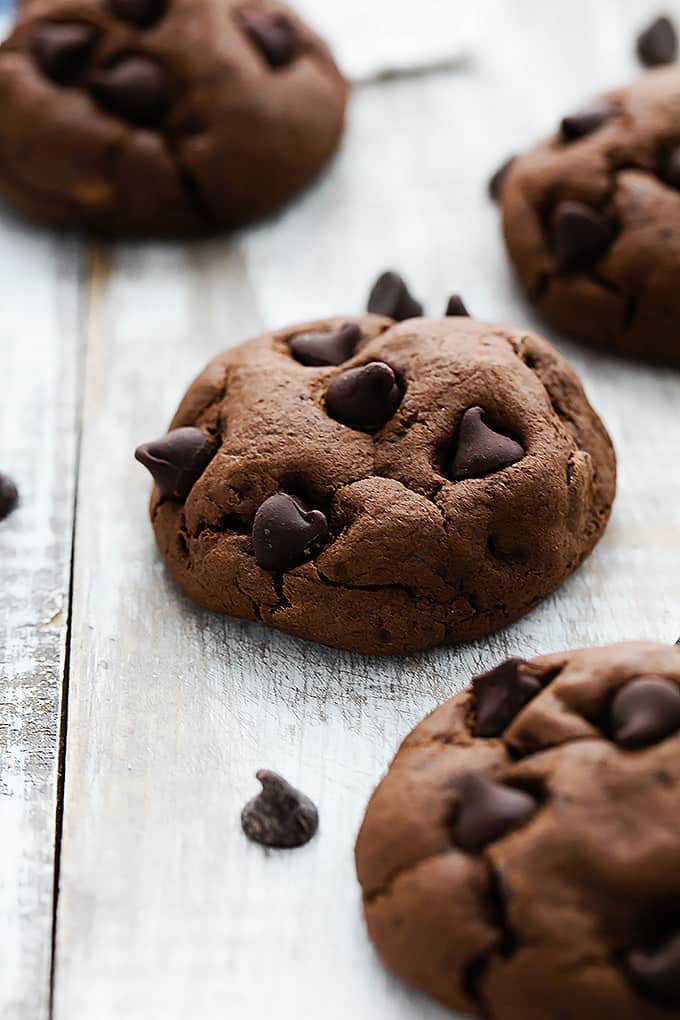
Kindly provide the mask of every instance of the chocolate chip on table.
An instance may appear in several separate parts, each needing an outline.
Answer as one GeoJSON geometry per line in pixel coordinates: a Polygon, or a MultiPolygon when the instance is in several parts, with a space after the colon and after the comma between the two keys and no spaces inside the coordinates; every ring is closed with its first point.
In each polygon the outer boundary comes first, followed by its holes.
{"type": "Polygon", "coordinates": [[[680,1006],[680,934],[676,934],[663,943],[653,948],[640,948],[630,951],[626,957],[626,968],[630,977],[652,997],[669,1006],[680,1006]]]}
{"type": "Polygon", "coordinates": [[[578,201],[567,200],[558,204],[553,211],[550,231],[552,249],[559,269],[565,271],[590,268],[604,253],[613,239],[613,230],[610,222],[604,214],[578,201]]]}
{"type": "Polygon", "coordinates": [[[159,64],[143,56],[129,55],[120,58],[117,62],[90,75],[88,84],[100,105],[110,112],[125,118],[134,123],[145,126],[154,126],[160,122],[170,102],[170,86],[166,72],[159,64]]]}
{"type": "Polygon", "coordinates": [[[515,718],[526,704],[534,698],[543,688],[537,678],[522,670],[525,661],[512,657],[490,671],[472,677],[475,711],[475,723],[474,732],[476,736],[489,738],[499,736],[515,718]]]}
{"type": "Polygon", "coordinates": [[[328,539],[329,531],[325,514],[317,509],[311,509],[298,497],[280,491],[266,499],[257,510],[254,520],[252,534],[253,549],[257,565],[266,570],[288,570],[312,558],[328,539]]]}
{"type": "Polygon", "coordinates": [[[659,742],[680,729],[680,685],[662,677],[648,676],[632,680],[617,691],[611,706],[612,735],[616,743],[631,749],[647,746],[659,742]]]}
{"type": "Polygon", "coordinates": [[[37,23],[32,32],[30,44],[30,51],[37,64],[48,77],[58,82],[69,82],[81,71],[91,52],[97,37],[97,31],[93,26],[79,22],[53,22],[48,21],[37,23]]]}
{"type": "Polygon", "coordinates": [[[638,57],[644,66],[651,67],[671,63],[676,59],[678,48],[677,35],[673,24],[669,18],[665,16],[657,17],[637,38],[636,45],[638,57]]]}
{"type": "Polygon", "coordinates": [[[528,793],[491,780],[480,774],[470,773],[458,780],[459,800],[452,826],[453,839],[465,851],[477,851],[521,826],[531,818],[538,808],[536,800],[528,793]]]}
{"type": "Polygon", "coordinates": [[[361,337],[361,328],[355,323],[346,323],[335,330],[324,332],[310,332],[298,334],[290,339],[289,344],[291,352],[297,361],[307,366],[333,366],[341,364],[352,356],[361,337]]]}
{"type": "Polygon", "coordinates": [[[147,468],[154,479],[162,497],[183,501],[214,455],[216,447],[212,439],[196,427],[186,427],[176,428],[159,439],[139,446],[135,452],[135,458],[147,468]]]}
{"type": "Polygon", "coordinates": [[[4,519],[11,514],[18,504],[18,491],[17,487],[11,478],[0,472],[0,521],[4,519]]]}
{"type": "Polygon", "coordinates": [[[268,14],[253,10],[242,10],[237,14],[238,21],[265,58],[270,67],[277,69],[284,67],[292,61],[298,48],[298,36],[295,27],[289,19],[283,14],[268,14]]]}
{"type": "Polygon", "coordinates": [[[452,294],[448,301],[445,313],[446,317],[469,317],[469,313],[461,297],[457,294],[452,294]]]}
{"type": "Polygon", "coordinates": [[[397,272],[387,271],[380,276],[372,287],[368,300],[367,311],[372,314],[383,315],[399,321],[422,316],[424,307],[412,297],[404,280],[397,272]]]}
{"type": "Polygon", "coordinates": [[[112,12],[116,17],[142,28],[148,27],[158,20],[164,15],[167,8],[168,0],[109,0],[109,6],[112,12]]]}
{"type": "Polygon", "coordinates": [[[498,201],[500,197],[505,177],[512,164],[517,157],[511,156],[504,161],[498,169],[494,172],[489,181],[488,186],[489,195],[493,201],[498,201]]]}
{"type": "Polygon", "coordinates": [[[451,477],[455,480],[480,477],[500,470],[522,459],[525,455],[525,451],[519,443],[510,437],[496,431],[484,422],[485,411],[480,407],[472,407],[464,413],[459,426],[455,451],[452,462],[451,477]]]}
{"type": "Polygon", "coordinates": [[[376,361],[360,367],[348,370],[335,378],[328,387],[326,394],[326,408],[329,415],[336,420],[356,430],[371,432],[381,428],[394,414],[402,399],[402,395],[393,370],[385,363],[376,361]]]}
{"type": "Polygon", "coordinates": [[[268,770],[259,770],[255,775],[262,785],[262,791],[244,806],[241,815],[242,829],[247,838],[264,846],[279,848],[294,848],[306,844],[318,830],[318,811],[311,799],[293,787],[278,774],[268,770]]]}
{"type": "Polygon", "coordinates": [[[563,141],[568,142],[577,140],[588,135],[600,127],[614,116],[613,110],[607,105],[600,102],[591,105],[563,118],[560,127],[560,133],[563,141]]]}

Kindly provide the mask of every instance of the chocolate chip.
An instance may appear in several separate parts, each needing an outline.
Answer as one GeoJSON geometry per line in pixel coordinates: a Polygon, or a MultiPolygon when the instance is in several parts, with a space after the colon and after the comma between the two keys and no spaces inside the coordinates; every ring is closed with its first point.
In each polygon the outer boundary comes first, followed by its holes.
{"type": "Polygon", "coordinates": [[[489,194],[493,201],[498,201],[500,197],[506,175],[516,157],[512,156],[505,160],[492,176],[489,181],[488,188],[489,194]]]}
{"type": "Polygon", "coordinates": [[[650,949],[636,949],[628,953],[626,960],[626,968],[631,978],[653,997],[668,1006],[680,1006],[680,934],[673,936],[660,946],[650,949]]]}
{"type": "Polygon", "coordinates": [[[633,680],[618,690],[611,707],[612,736],[615,741],[626,748],[638,748],[659,742],[680,729],[680,685],[661,677],[649,676],[633,680]]]}
{"type": "Polygon", "coordinates": [[[40,22],[33,28],[30,44],[30,50],[37,64],[48,77],[58,82],[66,82],[71,80],[81,71],[89,56],[97,37],[97,31],[93,26],[76,22],[40,22]]]}
{"type": "Polygon", "coordinates": [[[678,46],[677,35],[673,24],[668,17],[662,16],[653,21],[638,37],[636,43],[637,54],[643,66],[656,66],[671,63],[676,59],[678,46]]]}
{"type": "Polygon", "coordinates": [[[516,658],[511,658],[486,673],[473,676],[472,681],[475,709],[475,735],[482,737],[495,737],[501,734],[515,718],[524,706],[538,694],[542,688],[537,678],[523,671],[524,661],[516,658]]]}
{"type": "Polygon", "coordinates": [[[669,153],[663,165],[661,175],[664,181],[670,186],[680,191],[680,147],[677,147],[669,153]]]}
{"type": "Polygon", "coordinates": [[[167,0],[109,0],[109,5],[112,12],[116,17],[140,27],[148,27],[163,16],[167,8],[167,0]]]}
{"type": "Polygon", "coordinates": [[[260,506],[255,516],[252,533],[252,543],[256,561],[264,570],[288,570],[311,558],[326,541],[329,533],[326,517],[320,510],[309,509],[301,499],[283,492],[279,492],[265,500],[260,506]]]}
{"type": "Polygon", "coordinates": [[[390,366],[382,362],[372,362],[364,366],[348,370],[335,378],[330,384],[326,393],[326,408],[330,416],[353,429],[370,432],[380,429],[394,414],[402,399],[402,395],[394,373],[390,366]]]}
{"type": "Polygon", "coordinates": [[[469,317],[469,313],[461,297],[457,294],[453,294],[448,301],[445,314],[448,317],[469,317]]]}
{"type": "Polygon", "coordinates": [[[561,122],[560,129],[562,140],[566,142],[577,140],[591,133],[608,121],[614,116],[612,109],[604,103],[595,103],[563,118],[561,122]]]}
{"type": "Polygon", "coordinates": [[[392,271],[387,271],[380,276],[373,286],[369,296],[367,309],[369,313],[386,316],[398,321],[419,317],[423,315],[423,306],[412,297],[404,280],[400,275],[392,271]]]}
{"type": "Polygon", "coordinates": [[[467,851],[477,851],[527,822],[537,810],[538,805],[534,798],[525,792],[491,780],[479,774],[470,773],[457,782],[460,797],[453,820],[452,831],[453,837],[458,846],[467,851]]]}
{"type": "Polygon", "coordinates": [[[456,480],[483,476],[500,470],[522,459],[525,454],[523,447],[513,439],[492,429],[482,420],[485,414],[481,407],[472,407],[464,413],[459,426],[455,452],[452,463],[452,478],[456,480]]]}
{"type": "Polygon", "coordinates": [[[556,206],[553,212],[551,222],[551,244],[559,270],[572,270],[585,269],[593,265],[604,253],[613,239],[613,230],[610,222],[604,214],[578,201],[563,201],[556,206]]]}
{"type": "Polygon", "coordinates": [[[16,508],[18,501],[18,490],[13,480],[6,475],[0,473],[0,521],[4,519],[16,508]]]}
{"type": "Polygon", "coordinates": [[[184,500],[198,478],[202,474],[215,452],[215,443],[199,429],[194,427],[181,427],[171,431],[159,439],[139,446],[135,452],[135,458],[149,470],[157,485],[162,497],[177,500],[184,500]]]}
{"type": "Polygon", "coordinates": [[[262,785],[262,791],[244,806],[241,815],[242,829],[247,838],[264,846],[280,848],[292,848],[304,845],[313,837],[318,828],[318,812],[311,799],[293,787],[279,775],[268,770],[259,770],[255,775],[262,785]]]}
{"type": "Polygon", "coordinates": [[[270,66],[275,69],[284,67],[292,61],[298,48],[298,37],[296,29],[289,19],[284,14],[267,14],[253,10],[242,10],[237,15],[238,21],[261,52],[270,66]]]}
{"type": "Polygon", "coordinates": [[[341,364],[352,356],[361,337],[360,327],[354,323],[347,323],[334,330],[325,332],[314,332],[302,333],[292,337],[289,343],[290,349],[296,360],[307,366],[333,366],[341,364]]]}
{"type": "Polygon", "coordinates": [[[140,125],[151,126],[159,124],[170,102],[170,88],[167,74],[157,63],[142,56],[130,55],[121,58],[114,64],[93,74],[89,80],[90,87],[101,106],[113,113],[140,125]]]}

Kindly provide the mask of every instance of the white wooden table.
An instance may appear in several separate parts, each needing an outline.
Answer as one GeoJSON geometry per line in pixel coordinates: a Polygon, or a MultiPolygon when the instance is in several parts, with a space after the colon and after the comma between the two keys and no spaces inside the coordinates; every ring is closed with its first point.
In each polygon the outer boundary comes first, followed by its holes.
{"type": "MultiPolygon", "coordinates": [[[[355,91],[343,153],[320,184],[278,219],[238,235],[196,244],[101,244],[36,230],[4,213],[0,225],[0,463],[20,484],[22,505],[0,528],[0,1011],[3,1020],[143,1020],[386,1017],[396,1020],[432,1020],[443,1012],[384,973],[365,938],[351,855],[364,803],[403,735],[430,708],[501,657],[637,637],[673,641],[680,633],[680,374],[625,363],[554,338],[575,364],[614,437],[620,460],[620,492],[611,525],[595,554],[559,593],[517,625],[473,645],[385,661],[336,652],[200,611],[177,595],[163,572],[147,517],[148,476],[131,458],[136,443],[162,433],[188,381],[215,352],[264,328],[363,307],[369,283],[385,266],[399,267],[434,313],[456,289],[478,316],[536,325],[513,285],[500,243],[496,211],[484,195],[488,174],[505,155],[553,126],[559,116],[594,91],[633,78],[632,38],[656,4],[620,0],[538,4],[532,0],[476,0],[472,55],[462,68],[362,85],[355,91]],[[239,828],[239,808],[256,790],[257,767],[275,768],[310,794],[321,807],[321,832],[301,851],[270,853],[246,842],[239,828]]],[[[435,37],[457,39],[463,3],[439,0],[407,9],[438,17],[435,37]]],[[[322,25],[331,5],[337,46],[351,50],[335,5],[309,0],[301,6],[322,25]]],[[[347,32],[361,32],[362,1],[348,2],[347,32]]],[[[678,1],[664,5],[680,17],[678,1]]]]}

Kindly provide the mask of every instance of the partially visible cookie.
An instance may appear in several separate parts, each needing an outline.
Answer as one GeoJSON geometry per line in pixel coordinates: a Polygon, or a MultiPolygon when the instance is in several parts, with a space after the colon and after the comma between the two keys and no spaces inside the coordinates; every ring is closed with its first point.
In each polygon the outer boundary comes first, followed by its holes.
{"type": "Polygon", "coordinates": [[[111,234],[181,235],[198,233],[241,224],[273,212],[313,180],[333,154],[341,136],[348,88],[324,43],[285,5],[272,0],[36,0],[21,10],[15,29],[0,49],[0,195],[29,217],[58,226],[87,227],[111,234]]]}
{"type": "Polygon", "coordinates": [[[680,647],[631,643],[505,662],[433,712],[407,737],[369,804],[356,845],[356,861],[370,937],[388,967],[448,1007],[487,1020],[679,1020],[680,1009],[680,647]]]}
{"type": "Polygon", "coordinates": [[[530,152],[515,158],[506,170],[499,188],[506,245],[520,282],[539,311],[560,330],[612,350],[671,364],[680,364],[680,208],[680,69],[674,68],[651,71],[633,86],[615,91],[564,117],[557,132],[530,152]]]}

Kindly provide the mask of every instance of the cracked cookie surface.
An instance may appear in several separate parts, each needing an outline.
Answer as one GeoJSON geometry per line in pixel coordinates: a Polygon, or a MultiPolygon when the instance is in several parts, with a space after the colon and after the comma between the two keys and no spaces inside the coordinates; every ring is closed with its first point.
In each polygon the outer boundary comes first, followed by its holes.
{"type": "Polygon", "coordinates": [[[505,172],[500,190],[506,245],[520,282],[534,304],[550,323],[574,336],[615,351],[680,366],[680,296],[676,285],[680,264],[680,69],[666,68],[650,72],[632,86],[606,94],[592,104],[565,117],[556,133],[531,151],[514,159],[505,172]]]}
{"type": "Polygon", "coordinates": [[[286,6],[270,0],[37,0],[21,10],[15,29],[0,48],[0,98],[4,124],[0,139],[0,195],[30,218],[63,227],[86,227],[109,234],[192,235],[241,224],[269,214],[310,183],[331,157],[341,138],[348,88],[324,43],[286,6]]]}
{"type": "Polygon", "coordinates": [[[217,356],[190,387],[166,436],[136,453],[156,479],[150,511],[160,550],[179,589],[208,609],[265,623],[303,638],[366,653],[401,653],[485,635],[518,618],[557,588],[594,546],[605,527],[614,493],[615,460],[610,441],[571,368],[547,342],[532,334],[465,318],[416,319],[397,324],[371,315],[323,320],[266,334],[217,356]]]}
{"type": "Polygon", "coordinates": [[[388,968],[450,1008],[488,1020],[576,1020],[612,1016],[619,1020],[677,1020],[680,1014],[680,897],[678,795],[680,788],[680,648],[645,643],[631,643],[510,661],[479,677],[466,690],[440,706],[406,738],[368,806],[356,846],[356,862],[370,936],[388,968]]]}

